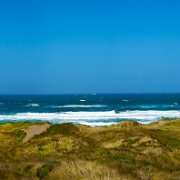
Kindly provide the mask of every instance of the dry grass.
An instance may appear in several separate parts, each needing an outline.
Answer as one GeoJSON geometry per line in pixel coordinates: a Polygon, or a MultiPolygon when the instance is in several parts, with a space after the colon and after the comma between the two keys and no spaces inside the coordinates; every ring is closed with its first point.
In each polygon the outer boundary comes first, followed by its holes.
{"type": "Polygon", "coordinates": [[[114,179],[112,180],[127,179],[124,177],[119,175],[119,173],[115,170],[106,166],[101,165],[95,162],[89,161],[76,160],[74,161],[67,161],[61,162],[59,166],[58,166],[50,173],[48,178],[46,179],[53,179],[74,180],[85,180],[83,179],[90,180],[107,180],[114,179]]]}
{"type": "Polygon", "coordinates": [[[179,179],[180,165],[180,120],[166,120],[146,125],[141,125],[137,123],[129,121],[123,122],[113,126],[92,128],[87,126],[67,124],[53,125],[40,135],[33,136],[31,140],[23,144],[23,140],[26,135],[27,130],[34,125],[43,125],[38,123],[8,123],[0,125],[0,179],[36,179],[42,175],[46,179],[106,179],[138,179],[142,180],[149,179],[160,179],[164,180],[169,179],[179,179]]]}

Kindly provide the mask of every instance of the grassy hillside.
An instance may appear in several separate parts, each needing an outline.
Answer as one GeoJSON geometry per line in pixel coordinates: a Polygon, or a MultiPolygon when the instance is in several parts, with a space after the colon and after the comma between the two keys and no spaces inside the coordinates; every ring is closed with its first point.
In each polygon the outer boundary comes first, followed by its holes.
{"type": "Polygon", "coordinates": [[[84,179],[151,179],[162,179],[160,180],[180,179],[180,122],[178,118],[177,120],[164,120],[147,125],[141,125],[135,122],[129,121],[125,121],[113,126],[92,128],[87,126],[67,124],[54,125],[50,125],[49,129],[41,134],[35,136],[27,142],[23,143],[23,141],[29,128],[34,125],[43,125],[40,123],[6,123],[0,125],[0,179],[64,179],[62,180],[71,179],[75,180],[84,179]]]}

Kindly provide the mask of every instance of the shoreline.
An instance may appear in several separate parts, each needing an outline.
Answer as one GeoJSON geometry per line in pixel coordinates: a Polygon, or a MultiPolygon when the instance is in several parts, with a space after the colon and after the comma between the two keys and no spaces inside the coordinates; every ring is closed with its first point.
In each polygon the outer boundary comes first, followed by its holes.
{"type": "MultiPolygon", "coordinates": [[[[127,121],[127,122],[131,121],[129,122],[134,122],[140,125],[148,125],[156,123],[163,121],[169,121],[180,120],[180,118],[163,118],[156,120],[152,122],[152,121],[144,123],[140,122],[138,122],[135,120],[129,119],[125,119],[115,123],[108,125],[101,125],[95,126],[83,124],[71,122],[54,123],[47,121],[36,120],[28,121],[30,120],[25,121],[27,120],[21,121],[0,121],[0,126],[4,124],[12,123],[13,124],[27,123],[28,124],[48,124],[53,125],[68,124],[72,124],[76,126],[85,126],[94,128],[99,127],[107,127],[117,125],[119,124],[127,121]]],[[[107,122],[107,124],[110,123],[112,122],[107,122]]],[[[87,122],[86,120],[85,122],[87,122]]]]}

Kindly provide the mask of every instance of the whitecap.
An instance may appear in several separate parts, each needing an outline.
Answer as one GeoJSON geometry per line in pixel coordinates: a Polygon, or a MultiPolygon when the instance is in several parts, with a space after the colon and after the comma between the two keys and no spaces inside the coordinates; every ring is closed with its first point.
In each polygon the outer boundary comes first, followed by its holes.
{"type": "Polygon", "coordinates": [[[80,99],[80,102],[85,102],[87,100],[83,99],[80,99]]]}
{"type": "Polygon", "coordinates": [[[27,107],[38,107],[39,105],[40,104],[33,103],[25,105],[27,107]]]}
{"type": "Polygon", "coordinates": [[[70,104],[71,105],[67,105],[53,106],[49,106],[47,107],[56,108],[96,108],[107,107],[107,105],[102,105],[98,104],[92,105],[84,105],[70,104]]]}
{"type": "Polygon", "coordinates": [[[148,109],[146,110],[150,109],[152,110],[153,109],[162,109],[173,108],[177,106],[179,104],[143,104],[139,105],[135,105],[129,106],[133,108],[148,109]]]}
{"type": "Polygon", "coordinates": [[[128,102],[130,100],[125,100],[127,99],[121,101],[125,102],[128,102]]]}

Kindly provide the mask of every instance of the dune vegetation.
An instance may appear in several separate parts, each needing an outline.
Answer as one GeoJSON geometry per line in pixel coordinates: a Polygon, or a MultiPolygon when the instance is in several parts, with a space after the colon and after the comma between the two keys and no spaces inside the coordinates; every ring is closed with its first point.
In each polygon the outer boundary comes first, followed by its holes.
{"type": "Polygon", "coordinates": [[[80,125],[75,125],[66,123],[53,125],[45,123],[48,128],[40,134],[36,134],[24,142],[30,127],[41,126],[44,123],[31,123],[27,122],[15,123],[6,123],[0,125],[0,179],[49,179],[78,180],[85,179],[90,180],[123,179],[140,179],[144,180],[149,179],[160,180],[180,179],[180,119],[166,119],[146,125],[139,124],[132,121],[124,121],[115,125],[104,127],[91,127],[80,125]]]}

